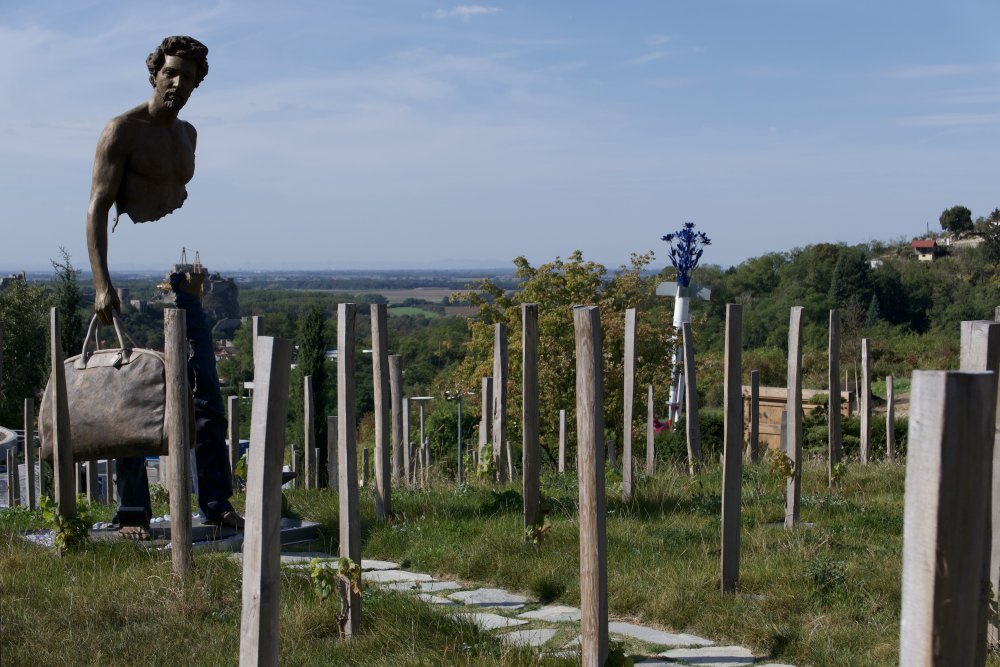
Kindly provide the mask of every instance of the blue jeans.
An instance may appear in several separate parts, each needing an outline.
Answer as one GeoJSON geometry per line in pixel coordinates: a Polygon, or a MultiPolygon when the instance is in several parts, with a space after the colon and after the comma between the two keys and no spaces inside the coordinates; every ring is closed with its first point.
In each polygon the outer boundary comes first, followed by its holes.
{"type": "MultiPolygon", "coordinates": [[[[197,465],[198,501],[202,514],[209,520],[218,520],[224,513],[233,509],[229,500],[233,493],[232,478],[226,441],[228,423],[219,386],[210,325],[203,311],[200,299],[177,288],[185,275],[174,273],[170,278],[177,307],[186,311],[186,326],[191,355],[188,362],[189,380],[194,396],[194,417],[196,424],[196,445],[195,454],[197,465]]],[[[120,499],[119,507],[143,507],[152,516],[151,506],[144,457],[132,457],[117,460],[117,486],[120,499]]]]}

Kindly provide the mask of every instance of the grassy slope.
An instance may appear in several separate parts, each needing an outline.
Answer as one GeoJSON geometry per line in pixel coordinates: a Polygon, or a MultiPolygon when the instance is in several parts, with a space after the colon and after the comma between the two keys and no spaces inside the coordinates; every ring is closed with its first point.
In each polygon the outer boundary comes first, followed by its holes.
{"type": "MultiPolygon", "coordinates": [[[[829,495],[821,463],[806,466],[802,518],[815,526],[788,531],[774,524],[784,516],[779,484],[761,465],[744,473],[741,595],[719,595],[719,472],[711,469],[695,480],[673,469],[639,481],[635,502],[626,505],[611,499],[608,519],[610,608],[612,615],[746,645],[777,660],[798,665],[895,665],[897,660],[904,468],[900,465],[849,466],[840,490],[829,495]]],[[[95,545],[62,560],[13,538],[13,529],[25,525],[24,514],[0,513],[0,643],[4,664],[84,664],[92,659],[108,664],[235,664],[240,604],[239,567],[225,556],[198,556],[196,578],[178,594],[171,583],[169,558],[160,554],[148,555],[127,545],[95,545]]],[[[522,544],[519,499],[474,485],[457,491],[445,483],[428,492],[394,491],[396,520],[388,526],[373,524],[371,491],[362,491],[364,556],[394,559],[411,568],[441,576],[497,585],[569,604],[578,602],[578,555],[575,484],[572,476],[546,476],[546,493],[551,500],[553,530],[541,546],[522,544]]],[[[366,634],[347,646],[337,645],[331,606],[320,604],[304,578],[287,572],[282,581],[282,651],[285,664],[532,664],[529,653],[504,650],[490,637],[398,594],[366,592],[366,634]]],[[[290,494],[294,511],[326,523],[328,536],[336,536],[336,496],[325,492],[295,491],[290,494]]]]}

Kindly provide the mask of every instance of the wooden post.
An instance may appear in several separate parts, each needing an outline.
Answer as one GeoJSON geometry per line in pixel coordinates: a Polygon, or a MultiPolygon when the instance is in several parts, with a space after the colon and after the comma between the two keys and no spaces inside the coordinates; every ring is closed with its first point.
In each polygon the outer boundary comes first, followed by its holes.
{"type": "Polygon", "coordinates": [[[787,455],[791,460],[794,474],[787,480],[786,494],[785,527],[791,530],[799,520],[800,513],[802,454],[802,360],[801,339],[803,307],[799,306],[791,307],[788,344],[787,393],[786,409],[787,415],[787,455]]]}
{"type": "Polygon", "coordinates": [[[893,376],[886,376],[886,399],[887,403],[886,422],[886,439],[887,461],[894,461],[895,440],[895,436],[894,432],[895,428],[895,401],[893,381],[893,376]]]}
{"type": "Polygon", "coordinates": [[[507,478],[509,481],[513,481],[515,475],[512,454],[512,448],[509,440],[506,440],[504,450],[506,455],[507,469],[507,478]]]}
{"type": "Polygon", "coordinates": [[[685,403],[686,411],[685,418],[689,465],[689,474],[694,475],[700,467],[702,463],[700,440],[700,423],[698,413],[693,335],[691,329],[690,322],[682,322],[685,383],[685,403]]]}
{"type": "MultiPolygon", "coordinates": [[[[92,504],[100,502],[100,495],[98,491],[99,482],[98,465],[99,461],[95,460],[85,461],[86,493],[87,501],[92,504]]],[[[18,491],[18,488],[15,484],[15,495],[18,491]]]]}
{"type": "Polygon", "coordinates": [[[113,458],[109,458],[106,463],[107,479],[108,483],[107,498],[107,502],[110,504],[116,504],[119,500],[117,492],[116,479],[116,460],[113,458]]]}
{"type": "Polygon", "coordinates": [[[492,413],[492,404],[493,400],[492,389],[492,377],[483,377],[481,381],[481,418],[479,428],[479,436],[476,467],[478,468],[478,462],[482,450],[491,443],[492,413]]]}
{"type": "Polygon", "coordinates": [[[369,448],[363,448],[362,453],[362,461],[361,484],[363,486],[367,486],[370,475],[370,452],[369,448]]]}
{"type": "Polygon", "coordinates": [[[838,310],[832,309],[829,313],[828,371],[828,483],[832,487],[834,475],[834,468],[841,459],[841,400],[840,377],[840,319],[838,310]]]}
{"type": "Polygon", "coordinates": [[[646,474],[652,476],[655,472],[655,431],[654,398],[653,385],[648,385],[647,410],[646,433],[646,474]]]}
{"type": "MultiPolygon", "coordinates": [[[[849,391],[850,384],[849,379],[849,372],[846,368],[844,371],[844,381],[843,385],[844,391],[849,391]]],[[[846,415],[848,417],[852,416],[854,410],[853,403],[850,398],[850,396],[848,396],[846,415]]],[[[857,399],[857,395],[855,391],[855,402],[857,399]]]]}
{"type": "Polygon", "coordinates": [[[631,500],[633,494],[632,469],[632,435],[634,400],[635,370],[635,349],[637,312],[635,308],[628,308],[625,312],[624,369],[623,419],[622,482],[622,496],[625,501],[631,500]]]}
{"type": "Polygon", "coordinates": [[[328,487],[335,491],[339,491],[338,440],[338,416],[327,416],[327,471],[328,487]]]}
{"type": "Polygon", "coordinates": [[[407,486],[412,487],[414,483],[416,462],[412,454],[412,451],[409,399],[404,396],[401,400],[402,440],[403,462],[403,469],[407,486]]]}
{"type": "Polygon", "coordinates": [[[13,508],[18,503],[15,479],[17,478],[16,459],[16,448],[12,447],[5,452],[6,459],[7,479],[7,508],[13,508]]]}
{"type": "Polygon", "coordinates": [[[390,380],[387,338],[387,304],[372,304],[370,308],[373,374],[375,434],[374,470],[375,488],[375,512],[377,521],[385,521],[392,514],[391,491],[393,481],[398,479],[391,418],[392,399],[390,389],[390,380]]]}
{"type": "Polygon", "coordinates": [[[312,375],[306,375],[303,380],[303,405],[304,449],[305,488],[310,489],[317,488],[318,471],[315,453],[316,449],[315,423],[313,418],[312,375]]]}
{"type": "Polygon", "coordinates": [[[573,310],[574,320],[576,356],[576,394],[579,496],[580,552],[581,654],[583,667],[603,667],[608,657],[608,618],[606,514],[603,433],[603,370],[602,335],[598,308],[593,306],[578,307],[573,310]]]}
{"type": "Polygon", "coordinates": [[[982,580],[988,510],[995,429],[996,381],[994,374],[965,372],[914,371],[912,385],[904,511],[904,540],[899,665],[945,666],[984,664],[981,606],[986,589],[982,580]]]}
{"type": "Polygon", "coordinates": [[[759,429],[760,422],[759,401],[759,370],[752,370],[750,373],[750,403],[749,426],[749,441],[748,446],[749,454],[749,458],[752,463],[757,463],[760,459],[760,452],[759,429]]]}
{"type": "Polygon", "coordinates": [[[872,406],[871,402],[870,349],[870,340],[866,338],[861,340],[861,383],[859,393],[860,417],[860,457],[861,463],[868,463],[871,452],[871,416],[872,406]]]}
{"type": "Polygon", "coordinates": [[[71,442],[68,401],[60,329],[60,318],[56,307],[50,309],[50,358],[52,366],[49,381],[54,390],[52,403],[53,445],[53,473],[54,491],[57,513],[63,517],[71,517],[76,515],[76,484],[74,478],[74,463],[71,442]]]}
{"type": "MultiPolygon", "coordinates": [[[[355,416],[354,337],[356,314],[356,305],[352,303],[338,304],[338,399],[339,453],[339,521],[340,557],[347,557],[360,566],[361,562],[360,519],[358,500],[358,482],[355,416]]],[[[342,585],[341,595],[349,599],[348,621],[344,630],[349,637],[355,635],[361,630],[361,596],[349,588],[342,585]]]]}
{"type": "Polygon", "coordinates": [[[403,468],[403,452],[404,442],[403,438],[402,403],[402,378],[401,359],[400,355],[388,355],[389,378],[391,401],[391,444],[392,448],[391,459],[392,470],[391,479],[391,484],[395,484],[405,480],[403,468]]]}
{"type": "Polygon", "coordinates": [[[558,467],[558,472],[561,474],[565,472],[566,452],[566,411],[563,409],[559,409],[559,444],[558,467]]]}
{"type": "MultiPolygon", "coordinates": [[[[994,381],[1000,371],[1000,323],[988,321],[963,321],[961,325],[960,370],[965,371],[988,371],[994,373],[994,381]]],[[[1000,449],[996,446],[1000,438],[1000,424],[995,431],[991,455],[990,495],[985,526],[983,591],[991,585],[994,592],[1000,585],[1000,509],[996,504],[1000,496],[1000,449]]],[[[976,641],[984,650],[989,646],[996,646],[998,639],[997,618],[991,618],[988,599],[984,598],[981,602],[980,638],[976,641]]],[[[997,392],[997,417],[1000,417],[1000,392],[997,392]]]]}
{"type": "MultiPolygon", "coordinates": [[[[723,593],[733,593],[738,589],[739,573],[741,514],[742,438],[743,434],[741,349],[742,307],[736,304],[727,304],[726,320],[724,387],[724,446],[721,531],[721,588],[723,593]]],[[[685,343],[691,327],[689,323],[684,322],[685,343]]]]}
{"type": "Polygon", "coordinates": [[[166,394],[165,417],[165,436],[168,442],[169,462],[169,492],[171,520],[171,549],[173,572],[176,576],[184,577],[190,574],[193,566],[192,558],[189,455],[191,441],[189,403],[191,394],[188,383],[188,342],[186,332],[186,312],[182,309],[168,308],[164,311],[164,357],[166,394]]]}
{"type": "Polygon", "coordinates": [[[493,436],[494,458],[497,462],[497,474],[499,483],[507,482],[508,472],[503,463],[504,448],[507,438],[507,428],[506,409],[508,362],[507,333],[506,325],[498,322],[495,326],[493,369],[494,386],[493,397],[493,436]]]}
{"type": "Polygon", "coordinates": [[[240,421],[239,396],[230,395],[228,398],[228,431],[229,449],[230,469],[232,476],[234,488],[236,488],[237,481],[235,472],[240,458],[240,421]]]}
{"type": "Polygon", "coordinates": [[[30,510],[38,507],[38,499],[36,493],[35,470],[34,441],[34,400],[28,397],[24,402],[23,416],[24,442],[24,456],[26,468],[26,484],[27,488],[24,494],[24,503],[30,510]]]}
{"type": "Polygon", "coordinates": [[[240,667],[275,666],[279,664],[280,522],[282,463],[285,449],[284,436],[287,413],[290,367],[292,359],[292,340],[259,336],[255,353],[254,394],[252,407],[246,503],[246,525],[244,537],[240,661],[240,667]]]}
{"type": "Polygon", "coordinates": [[[538,304],[522,304],[522,432],[523,438],[522,457],[523,512],[524,528],[540,524],[543,519],[540,509],[540,482],[541,466],[539,410],[538,362],[537,355],[538,331],[538,304]]]}

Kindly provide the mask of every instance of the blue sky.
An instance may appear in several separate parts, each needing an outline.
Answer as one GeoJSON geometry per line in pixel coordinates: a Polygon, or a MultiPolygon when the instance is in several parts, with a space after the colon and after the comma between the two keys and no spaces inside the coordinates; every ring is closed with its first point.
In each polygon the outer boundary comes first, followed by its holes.
{"type": "Polygon", "coordinates": [[[196,173],[184,208],[157,222],[135,225],[124,219],[110,239],[111,269],[168,267],[184,246],[198,249],[209,268],[317,269],[506,265],[519,254],[538,264],[580,248],[586,257],[617,267],[633,252],[655,250],[659,266],[667,260],[662,236],[691,219],[714,240],[703,261],[728,266],[762,253],[823,241],[861,242],[919,235],[947,207],[961,203],[980,216],[1000,205],[995,154],[1000,136],[1000,4],[978,0],[922,1],[790,0],[446,3],[417,0],[346,2],[0,2],[0,178],[4,241],[0,246],[0,270],[46,268],[62,244],[86,268],[85,216],[95,141],[108,119],[149,98],[144,59],[166,34],[189,34],[209,45],[210,74],[180,115],[199,129],[196,173]]]}

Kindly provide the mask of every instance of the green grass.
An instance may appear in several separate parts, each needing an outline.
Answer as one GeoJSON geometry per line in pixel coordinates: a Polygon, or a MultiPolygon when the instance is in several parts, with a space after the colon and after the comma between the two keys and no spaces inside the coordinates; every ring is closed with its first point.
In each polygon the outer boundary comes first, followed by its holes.
{"type": "MultiPolygon", "coordinates": [[[[693,479],[678,470],[664,470],[653,478],[639,477],[634,501],[621,503],[618,488],[608,487],[609,608],[612,616],[749,646],[756,654],[794,665],[896,665],[898,661],[904,467],[900,464],[849,465],[839,489],[828,492],[823,461],[814,461],[804,468],[802,519],[815,525],[784,530],[781,483],[759,465],[744,469],[740,594],[723,597],[719,591],[720,523],[720,473],[716,467],[693,479]]],[[[197,556],[195,577],[180,589],[171,579],[169,558],[127,545],[94,545],[63,559],[15,538],[15,530],[35,522],[25,512],[0,512],[0,609],[3,664],[234,664],[237,653],[240,609],[240,568],[225,555],[197,556]]],[[[544,475],[544,493],[550,499],[552,531],[540,546],[522,542],[520,499],[515,489],[437,482],[430,491],[393,490],[395,518],[388,524],[375,524],[371,490],[361,490],[364,556],[398,561],[404,567],[441,577],[499,586],[551,602],[579,603],[579,555],[575,475],[544,475]]],[[[401,594],[365,589],[364,634],[345,645],[338,641],[332,606],[319,601],[305,577],[286,570],[282,580],[281,643],[283,664],[538,664],[531,651],[505,649],[491,636],[401,594]]],[[[322,522],[326,550],[336,550],[337,497],[330,492],[298,490],[288,493],[294,513],[322,522]]]]}
{"type": "Polygon", "coordinates": [[[436,312],[418,307],[414,306],[393,306],[388,309],[388,314],[392,316],[410,316],[421,317],[431,319],[442,317],[441,313],[436,312]]]}

